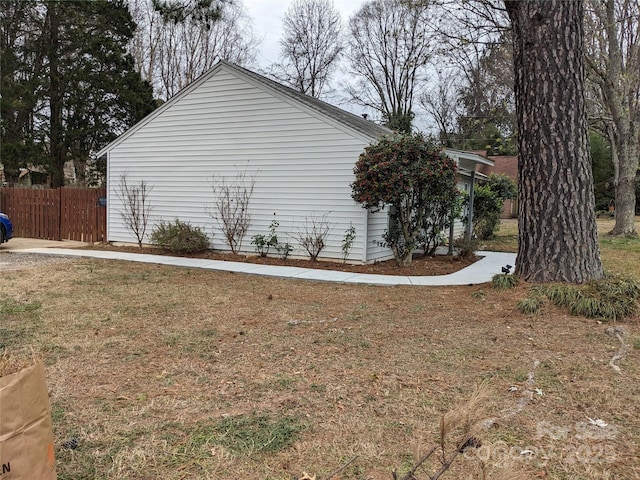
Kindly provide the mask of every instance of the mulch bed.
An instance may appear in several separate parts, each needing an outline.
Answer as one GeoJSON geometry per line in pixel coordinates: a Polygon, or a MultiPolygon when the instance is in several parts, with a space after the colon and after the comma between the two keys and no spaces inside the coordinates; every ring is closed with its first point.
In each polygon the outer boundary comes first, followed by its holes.
{"type": "MultiPolygon", "coordinates": [[[[327,261],[320,261],[312,262],[308,259],[290,258],[284,260],[278,257],[261,257],[257,255],[242,255],[210,250],[202,253],[180,255],[185,257],[261,264],[268,265],[289,266],[370,274],[412,276],[435,276],[453,273],[476,262],[479,257],[465,258],[455,256],[445,255],[427,256],[419,254],[414,255],[412,265],[408,267],[399,267],[394,259],[367,265],[327,261]]],[[[100,244],[87,248],[97,250],[114,250],[132,253],[137,253],[161,255],[176,255],[168,251],[154,247],[118,246],[107,244],[100,244]]]]}

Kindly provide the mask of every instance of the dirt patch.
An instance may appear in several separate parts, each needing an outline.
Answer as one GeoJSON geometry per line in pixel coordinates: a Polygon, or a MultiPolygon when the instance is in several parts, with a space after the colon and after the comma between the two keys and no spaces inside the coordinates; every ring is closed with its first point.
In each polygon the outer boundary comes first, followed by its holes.
{"type": "Polygon", "coordinates": [[[0,252],[0,271],[20,270],[21,269],[39,266],[67,261],[74,257],[52,256],[29,253],[16,253],[8,251],[0,252]]]}
{"type": "MultiPolygon", "coordinates": [[[[329,261],[320,261],[312,262],[306,259],[295,259],[289,258],[285,260],[278,257],[261,257],[257,255],[241,255],[216,251],[208,251],[195,254],[183,254],[184,257],[269,265],[288,266],[367,274],[411,276],[434,276],[450,274],[460,270],[476,262],[480,258],[462,258],[458,256],[443,255],[429,256],[418,254],[414,255],[413,264],[407,268],[398,266],[395,260],[391,260],[364,265],[329,261]]],[[[153,247],[117,246],[105,244],[91,246],[86,249],[99,250],[121,251],[125,252],[161,255],[176,255],[165,250],[153,247]]]]}

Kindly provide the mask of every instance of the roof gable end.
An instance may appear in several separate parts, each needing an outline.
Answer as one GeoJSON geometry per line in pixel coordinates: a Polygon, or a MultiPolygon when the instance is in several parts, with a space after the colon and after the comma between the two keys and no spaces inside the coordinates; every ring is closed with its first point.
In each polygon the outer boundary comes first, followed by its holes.
{"type": "Polygon", "coordinates": [[[96,157],[100,157],[120,144],[183,98],[223,70],[231,73],[281,99],[325,121],[369,139],[374,140],[383,135],[393,133],[390,130],[344,110],[317,99],[296,91],[256,73],[220,59],[209,71],[205,73],[112,142],[97,152],[96,157]]]}

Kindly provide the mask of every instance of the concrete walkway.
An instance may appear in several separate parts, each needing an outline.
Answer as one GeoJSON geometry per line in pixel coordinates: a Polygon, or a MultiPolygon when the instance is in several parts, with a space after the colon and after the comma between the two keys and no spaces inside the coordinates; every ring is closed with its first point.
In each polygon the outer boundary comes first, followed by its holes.
{"type": "Polygon", "coordinates": [[[261,265],[249,263],[209,260],[159,255],[129,253],[112,251],[84,250],[69,248],[56,248],[28,247],[10,249],[15,253],[31,253],[94,258],[129,261],[241,273],[275,277],[357,284],[384,285],[446,286],[479,284],[489,282],[495,274],[502,273],[501,268],[506,265],[515,265],[515,253],[490,252],[482,251],[477,254],[483,258],[471,265],[452,274],[436,276],[398,276],[354,273],[338,271],[283,266],[261,265]]]}

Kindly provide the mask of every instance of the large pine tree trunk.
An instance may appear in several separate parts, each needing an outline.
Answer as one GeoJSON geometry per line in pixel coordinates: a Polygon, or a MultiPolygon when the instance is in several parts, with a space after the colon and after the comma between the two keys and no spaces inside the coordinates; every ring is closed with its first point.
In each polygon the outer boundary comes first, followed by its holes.
{"type": "Polygon", "coordinates": [[[593,182],[588,149],[588,137],[584,95],[583,8],[581,1],[551,0],[504,1],[513,25],[515,76],[515,90],[518,124],[519,170],[519,245],[515,273],[528,281],[541,282],[556,281],[582,283],[603,276],[596,230],[593,182]]]}

